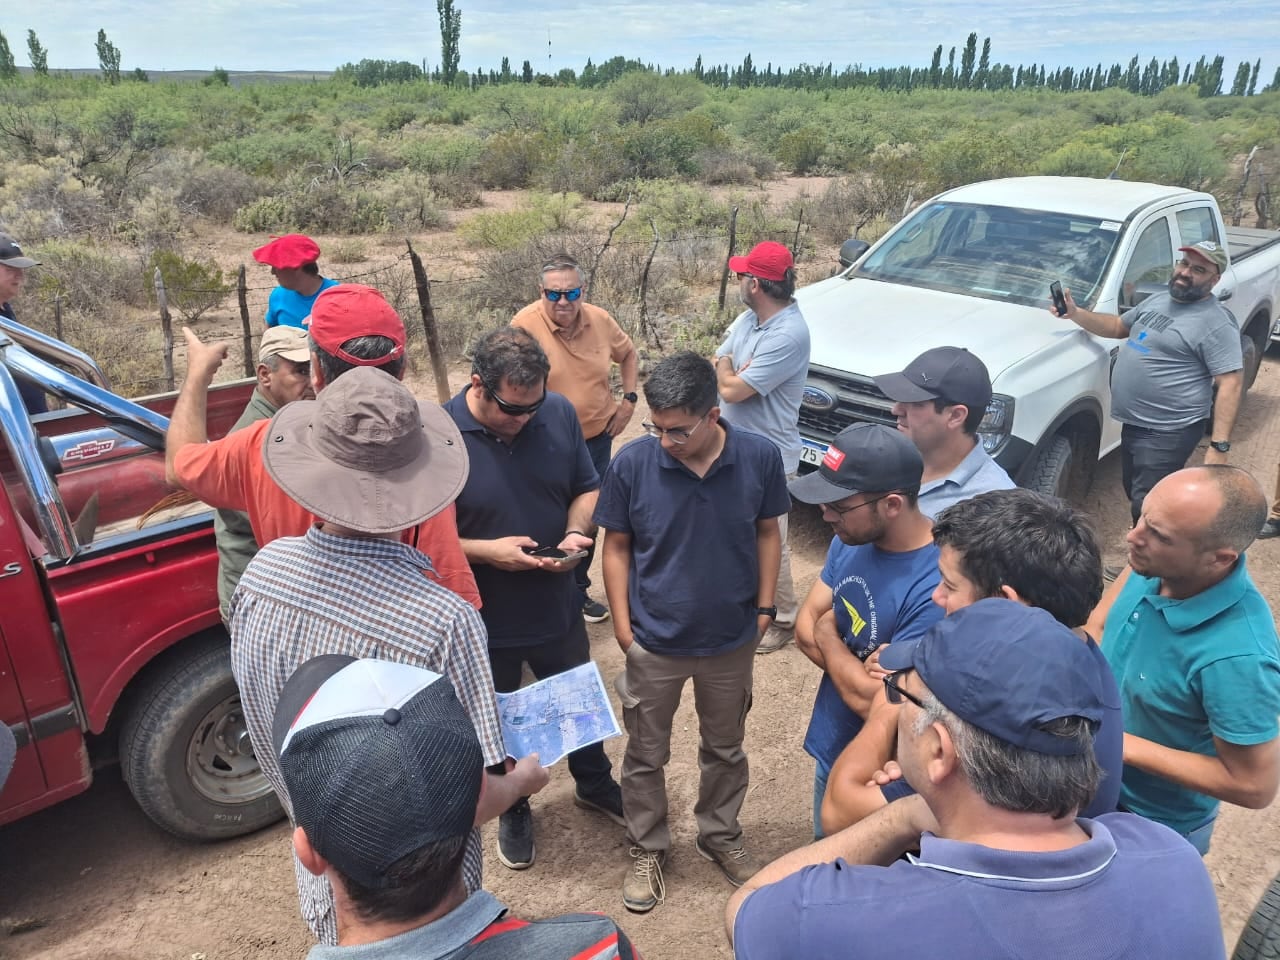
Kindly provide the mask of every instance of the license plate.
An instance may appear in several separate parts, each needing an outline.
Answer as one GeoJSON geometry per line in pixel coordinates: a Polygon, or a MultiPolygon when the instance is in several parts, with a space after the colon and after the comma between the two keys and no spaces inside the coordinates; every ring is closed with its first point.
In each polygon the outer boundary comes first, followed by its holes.
{"type": "Polygon", "coordinates": [[[811,441],[802,439],[802,449],[800,455],[801,462],[816,466],[820,465],[827,450],[826,445],[811,441]]]}

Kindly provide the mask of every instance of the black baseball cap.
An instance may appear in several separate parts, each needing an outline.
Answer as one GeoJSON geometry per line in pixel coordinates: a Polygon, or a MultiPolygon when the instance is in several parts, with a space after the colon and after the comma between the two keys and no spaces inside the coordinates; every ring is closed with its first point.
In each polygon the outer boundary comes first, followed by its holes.
{"type": "Polygon", "coordinates": [[[963,608],[935,624],[918,640],[889,643],[880,655],[880,664],[886,671],[915,670],[934,697],[963,720],[1012,745],[1043,754],[1066,756],[1083,753],[1082,743],[1044,731],[1044,725],[1063,718],[1080,717],[1099,725],[1103,717],[1104,699],[1097,661],[1086,643],[1044,610],[1003,598],[989,598],[963,608]]]}
{"type": "Polygon", "coordinates": [[[20,269],[25,269],[40,265],[40,262],[25,255],[17,242],[9,234],[0,232],[0,264],[20,269]]]}
{"type": "Polygon", "coordinates": [[[812,504],[832,503],[861,492],[883,492],[920,487],[923,471],[923,462],[919,451],[907,436],[895,429],[881,424],[859,423],[846,428],[837,435],[824,456],[818,470],[789,482],[788,489],[793,497],[802,502],[812,504]]]}
{"type": "Polygon", "coordinates": [[[888,398],[896,402],[919,402],[927,400],[943,400],[952,404],[963,404],[971,410],[985,410],[993,395],[989,373],[982,361],[966,349],[952,346],[943,346],[926,351],[911,361],[903,371],[873,377],[874,383],[888,398]]]}
{"type": "Polygon", "coordinates": [[[477,734],[448,680],[435,672],[407,664],[327,654],[305,662],[291,675],[282,690],[273,719],[272,739],[297,826],[302,827],[315,850],[345,876],[368,888],[381,889],[388,885],[387,870],[395,862],[429,844],[466,835],[473,827],[484,774],[483,757],[477,734]]]}

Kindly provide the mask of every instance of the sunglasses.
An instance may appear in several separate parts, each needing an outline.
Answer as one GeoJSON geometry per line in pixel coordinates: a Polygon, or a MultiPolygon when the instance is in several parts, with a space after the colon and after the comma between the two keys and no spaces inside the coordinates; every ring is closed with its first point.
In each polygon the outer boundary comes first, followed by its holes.
{"type": "Polygon", "coordinates": [[[515,417],[535,414],[545,402],[547,395],[545,385],[542,397],[533,403],[524,405],[509,403],[500,397],[494,387],[489,384],[482,379],[481,382],[489,396],[495,403],[501,412],[509,416],[515,417]]]}
{"type": "Polygon", "coordinates": [[[897,678],[907,671],[896,671],[883,677],[887,701],[892,704],[901,704],[904,699],[911,702],[921,709],[925,709],[925,703],[918,697],[904,690],[897,682],[897,678]]]}
{"type": "Polygon", "coordinates": [[[549,302],[553,303],[557,303],[563,298],[570,303],[575,302],[581,297],[582,291],[582,287],[565,290],[552,290],[544,288],[542,292],[549,302]]]}

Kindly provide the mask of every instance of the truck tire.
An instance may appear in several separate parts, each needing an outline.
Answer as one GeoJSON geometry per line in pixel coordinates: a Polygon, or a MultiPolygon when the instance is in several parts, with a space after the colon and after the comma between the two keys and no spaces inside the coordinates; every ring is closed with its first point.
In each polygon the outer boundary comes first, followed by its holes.
{"type": "MultiPolygon", "coordinates": [[[[1243,384],[1243,392],[1251,388],[1257,377],[1267,345],[1265,340],[1260,344],[1249,332],[1241,332],[1241,337],[1243,384]]],[[[1264,318],[1261,322],[1263,331],[1269,331],[1269,326],[1264,318]]]]}
{"type": "Polygon", "coordinates": [[[1276,876],[1263,895],[1244,928],[1232,956],[1232,960],[1277,960],[1280,956],[1280,876],[1276,876]]]}
{"type": "Polygon", "coordinates": [[[1040,449],[1027,476],[1027,488],[1036,492],[1054,496],[1064,500],[1068,498],[1073,460],[1073,451],[1069,437],[1058,433],[1040,449]]]}
{"type": "Polygon", "coordinates": [[[240,695],[231,670],[229,649],[224,636],[176,651],[156,664],[132,702],[121,731],[119,747],[123,776],[143,812],[161,828],[184,839],[207,841],[238,836],[262,828],[284,816],[278,800],[254,757],[240,706],[240,695]]]}

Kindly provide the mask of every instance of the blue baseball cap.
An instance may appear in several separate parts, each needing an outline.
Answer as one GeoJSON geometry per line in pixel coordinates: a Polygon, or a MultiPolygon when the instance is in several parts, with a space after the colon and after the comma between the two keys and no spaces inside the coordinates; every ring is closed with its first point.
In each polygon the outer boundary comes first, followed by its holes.
{"type": "Polygon", "coordinates": [[[1098,666],[1086,643],[1045,611],[1006,599],[992,598],[979,601],[937,622],[920,640],[891,643],[881,652],[880,665],[888,671],[914,669],[935,697],[960,718],[1009,744],[1044,754],[1066,756],[1082,752],[1077,741],[1047,733],[1042,726],[1065,717],[1083,717],[1096,725],[1101,722],[1105,703],[1098,666]]]}

